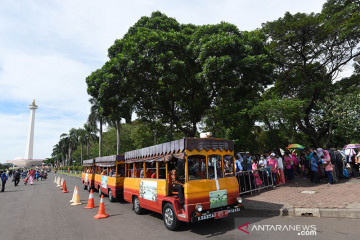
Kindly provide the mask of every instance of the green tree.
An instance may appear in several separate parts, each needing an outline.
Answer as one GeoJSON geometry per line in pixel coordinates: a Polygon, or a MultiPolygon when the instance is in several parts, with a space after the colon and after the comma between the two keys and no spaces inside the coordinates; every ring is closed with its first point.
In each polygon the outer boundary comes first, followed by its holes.
{"type": "Polygon", "coordinates": [[[103,113],[102,109],[98,100],[94,98],[92,98],[88,101],[91,103],[91,107],[90,112],[88,119],[88,123],[91,127],[91,129],[98,131],[99,131],[99,149],[98,156],[101,157],[102,155],[102,144],[103,126],[104,122],[105,124],[106,119],[105,115],[103,113]],[[97,125],[99,122],[99,130],[97,126],[97,125]]]}
{"type": "MultiPolygon", "coordinates": [[[[86,143],[87,155],[87,159],[90,159],[90,148],[92,144],[91,144],[92,142],[97,140],[98,139],[96,133],[96,128],[91,124],[87,123],[85,124],[84,124],[83,128],[85,131],[85,139],[84,139],[86,143]]],[[[96,156],[95,154],[91,156],[96,156]]]]}
{"type": "MultiPolygon", "coordinates": [[[[119,71],[114,79],[123,79],[112,88],[124,92],[121,83],[125,82],[132,87],[136,111],[139,117],[145,120],[153,122],[159,121],[164,125],[169,126],[171,134],[177,129],[181,131],[187,136],[194,137],[197,132],[197,126],[202,119],[212,106],[220,103],[221,99],[225,99],[229,89],[253,85],[254,89],[269,82],[267,77],[259,73],[272,69],[264,50],[264,41],[259,41],[261,33],[254,33],[240,32],[233,24],[223,23],[215,25],[196,26],[192,25],[181,25],[175,20],[159,12],[155,12],[149,17],[142,17],[128,32],[122,39],[118,39],[109,49],[110,62],[119,71]]],[[[105,82],[110,86],[106,80],[99,78],[96,84],[100,85],[105,82]]]]}
{"type": "Polygon", "coordinates": [[[64,133],[60,135],[60,138],[64,140],[65,146],[67,146],[68,151],[67,158],[67,163],[70,167],[72,164],[72,153],[75,149],[76,150],[78,143],[77,129],[73,128],[71,129],[70,129],[69,133],[64,133]]]}
{"type": "MultiPolygon", "coordinates": [[[[117,154],[120,154],[120,141],[121,119],[125,119],[126,122],[130,122],[133,106],[131,87],[124,78],[123,75],[122,69],[117,62],[113,60],[109,60],[102,68],[94,72],[89,76],[87,77],[86,81],[88,85],[88,93],[93,97],[93,101],[97,102],[97,110],[108,123],[114,125],[117,131],[117,154]]],[[[101,150],[101,141],[99,147],[101,150]]]]}
{"type": "Polygon", "coordinates": [[[335,83],[333,92],[320,102],[322,110],[324,108],[323,116],[315,119],[315,120],[320,122],[324,119],[329,122],[334,130],[332,132],[333,136],[330,144],[333,146],[342,147],[347,144],[360,142],[360,74],[355,74],[348,78],[345,78],[335,83]]]}
{"type": "MultiPolygon", "coordinates": [[[[283,116],[282,120],[296,123],[296,131],[300,131],[307,135],[313,146],[323,146],[330,142],[331,134],[334,126],[322,116],[324,111],[319,104],[321,100],[327,97],[334,89],[334,80],[343,67],[355,57],[360,55],[360,51],[357,47],[360,37],[360,31],[358,27],[352,28],[358,23],[360,6],[356,1],[328,1],[323,8],[322,13],[305,14],[301,13],[294,14],[286,13],[284,17],[272,22],[265,23],[262,30],[271,40],[271,47],[277,63],[276,72],[276,81],[274,86],[268,90],[279,102],[284,101],[282,111],[287,112],[293,111],[290,117],[283,116]],[[323,121],[315,121],[320,117],[323,121]]],[[[271,101],[263,104],[270,106],[273,98],[264,98],[264,101],[271,101]]],[[[268,111],[273,112],[277,109],[268,111]]]]}

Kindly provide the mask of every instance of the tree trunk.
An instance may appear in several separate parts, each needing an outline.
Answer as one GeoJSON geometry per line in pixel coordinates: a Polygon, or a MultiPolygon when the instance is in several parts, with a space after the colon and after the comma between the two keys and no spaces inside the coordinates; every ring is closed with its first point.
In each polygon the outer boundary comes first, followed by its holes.
{"type": "Polygon", "coordinates": [[[81,158],[80,161],[82,167],[83,164],[83,144],[81,144],[81,158]]]}
{"type": "Polygon", "coordinates": [[[116,120],[115,122],[117,134],[117,155],[121,154],[120,153],[120,132],[121,124],[120,120],[116,120]]]}
{"type": "Polygon", "coordinates": [[[196,122],[193,122],[192,131],[190,138],[191,137],[195,137],[195,135],[197,131],[197,129],[196,122]]]}
{"type": "Polygon", "coordinates": [[[87,159],[89,159],[89,141],[87,141],[87,159]]]}
{"type": "Polygon", "coordinates": [[[100,124],[99,131],[99,157],[103,156],[102,155],[102,132],[103,134],[102,130],[103,132],[102,127],[103,123],[101,118],[100,117],[99,124],[100,124]]]}
{"type": "Polygon", "coordinates": [[[69,158],[68,165],[71,166],[72,166],[72,158],[71,160],[72,156],[72,148],[70,145],[69,149],[69,153],[67,154],[69,154],[69,158]]]}

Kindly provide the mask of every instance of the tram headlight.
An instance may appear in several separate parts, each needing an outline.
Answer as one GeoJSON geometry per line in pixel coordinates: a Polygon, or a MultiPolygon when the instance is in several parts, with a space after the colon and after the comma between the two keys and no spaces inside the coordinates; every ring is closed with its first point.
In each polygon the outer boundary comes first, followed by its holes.
{"type": "Polygon", "coordinates": [[[196,204],[195,209],[197,212],[201,212],[203,209],[202,205],[200,204],[196,204]]]}
{"type": "Polygon", "coordinates": [[[243,200],[242,199],[241,197],[237,197],[238,204],[239,202],[241,204],[243,200]]]}

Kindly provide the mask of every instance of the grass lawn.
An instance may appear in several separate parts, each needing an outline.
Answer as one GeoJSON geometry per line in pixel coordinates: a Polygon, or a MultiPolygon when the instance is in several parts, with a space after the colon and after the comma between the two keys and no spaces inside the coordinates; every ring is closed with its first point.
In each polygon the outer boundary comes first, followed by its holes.
{"type": "Polygon", "coordinates": [[[65,175],[74,176],[81,178],[82,173],[81,172],[77,174],[73,173],[63,172],[59,172],[58,170],[57,174],[61,174],[65,175]]]}

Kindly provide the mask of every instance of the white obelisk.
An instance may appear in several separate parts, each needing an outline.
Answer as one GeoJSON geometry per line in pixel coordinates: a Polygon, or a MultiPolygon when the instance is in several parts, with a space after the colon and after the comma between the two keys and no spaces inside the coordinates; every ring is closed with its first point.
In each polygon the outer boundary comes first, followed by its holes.
{"type": "Polygon", "coordinates": [[[39,106],[35,105],[35,101],[34,99],[31,105],[29,105],[30,112],[29,127],[29,131],[28,133],[26,146],[25,153],[25,158],[23,159],[33,159],[33,151],[34,137],[34,133],[35,115],[35,110],[39,108],[37,107],[39,106]]]}

